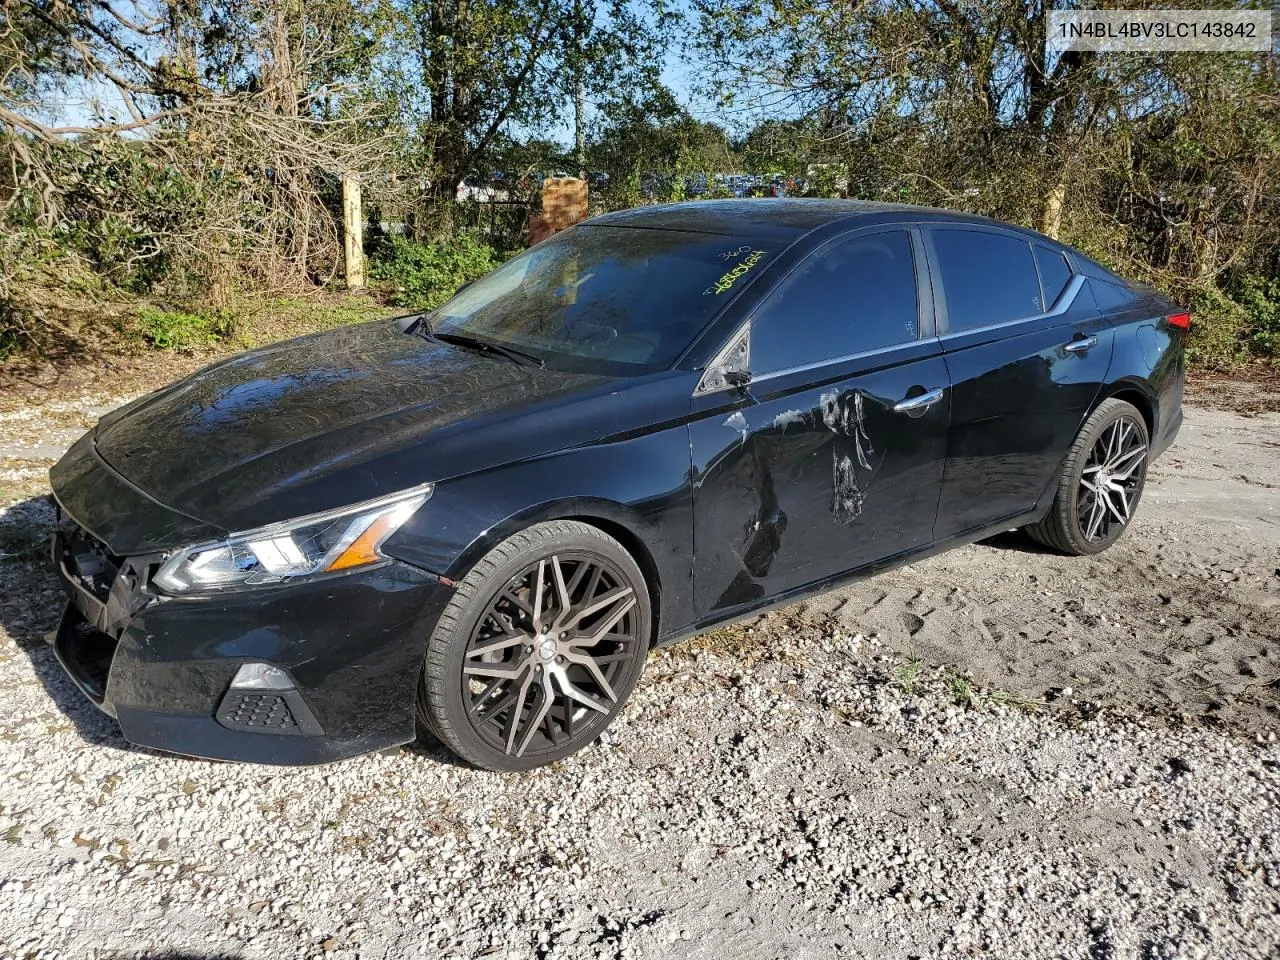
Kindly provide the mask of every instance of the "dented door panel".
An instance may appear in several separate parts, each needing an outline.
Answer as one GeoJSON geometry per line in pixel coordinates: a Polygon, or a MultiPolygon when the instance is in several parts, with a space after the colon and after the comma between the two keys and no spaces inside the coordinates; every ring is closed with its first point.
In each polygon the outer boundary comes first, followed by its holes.
{"type": "Polygon", "coordinates": [[[689,428],[694,472],[695,599],[699,615],[721,617],[766,598],[927,544],[932,541],[949,419],[949,394],[946,367],[933,340],[889,350],[867,359],[753,384],[748,395],[729,392],[709,397],[689,428]],[[943,399],[918,412],[898,413],[893,408],[906,398],[941,386],[943,399]]]}

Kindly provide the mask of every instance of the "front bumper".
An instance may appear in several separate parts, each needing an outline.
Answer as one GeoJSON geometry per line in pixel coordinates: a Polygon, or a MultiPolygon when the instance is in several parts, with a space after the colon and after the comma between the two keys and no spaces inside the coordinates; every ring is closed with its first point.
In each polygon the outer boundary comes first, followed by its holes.
{"type": "Polygon", "coordinates": [[[434,575],[395,560],[364,570],[314,580],[198,598],[167,598],[148,587],[157,557],[117,558],[85,531],[64,522],[53,540],[54,564],[70,598],[53,644],[58,659],[86,696],[119,722],[124,736],[134,744],[168,752],[214,759],[288,765],[324,763],[406,743],[415,739],[415,702],[426,642],[451,593],[434,575]],[[267,663],[287,673],[292,690],[233,690],[232,679],[245,663],[267,663]]]}

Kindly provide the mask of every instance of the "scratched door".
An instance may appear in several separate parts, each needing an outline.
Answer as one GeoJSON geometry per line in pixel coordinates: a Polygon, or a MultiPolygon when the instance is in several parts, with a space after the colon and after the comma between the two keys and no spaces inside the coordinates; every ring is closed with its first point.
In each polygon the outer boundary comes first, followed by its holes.
{"type": "Polygon", "coordinates": [[[905,230],[860,233],[833,241],[801,264],[751,317],[751,383],[746,393],[729,391],[696,398],[691,440],[694,474],[695,600],[700,618],[725,613],[931,543],[945,458],[950,399],[947,371],[936,338],[922,336],[914,255],[918,249],[905,230]]]}

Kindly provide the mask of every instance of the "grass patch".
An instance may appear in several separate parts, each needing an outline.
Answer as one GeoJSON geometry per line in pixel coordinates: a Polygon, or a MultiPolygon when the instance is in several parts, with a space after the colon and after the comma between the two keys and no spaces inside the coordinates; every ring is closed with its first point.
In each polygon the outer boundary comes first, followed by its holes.
{"type": "Polygon", "coordinates": [[[1036,712],[1045,706],[1044,701],[1028,697],[1024,695],[1004,690],[994,690],[982,694],[982,700],[984,704],[994,706],[1001,706],[1029,712],[1036,712]]]}
{"type": "Polygon", "coordinates": [[[216,310],[178,310],[147,305],[137,309],[128,325],[136,341],[149,348],[200,353],[249,348],[310,333],[388,317],[397,312],[362,294],[330,294],[308,298],[277,297],[262,300],[246,299],[216,310]]]}
{"type": "Polygon", "coordinates": [[[917,688],[921,677],[922,661],[917,657],[912,657],[905,663],[898,667],[894,674],[895,682],[906,695],[913,695],[917,688]]]}
{"type": "Polygon", "coordinates": [[[1045,706],[1043,701],[1005,690],[983,690],[976,686],[971,679],[948,668],[943,668],[946,687],[956,705],[966,709],[976,710],[985,707],[999,706],[1028,711],[1036,711],[1045,706]]]}
{"type": "Polygon", "coordinates": [[[332,294],[324,297],[308,298],[276,298],[258,302],[245,311],[239,330],[239,340],[245,346],[252,346],[329,329],[387,318],[402,312],[386,306],[362,294],[332,294]]]}
{"type": "Polygon", "coordinates": [[[967,709],[971,709],[977,706],[980,699],[969,680],[959,674],[949,673],[948,678],[948,687],[956,704],[967,709]]]}
{"type": "Polygon", "coordinates": [[[137,319],[143,338],[152,346],[162,349],[176,349],[181,350],[214,345],[234,335],[236,325],[234,314],[226,310],[191,312],[144,307],[138,312],[137,319]]]}
{"type": "Polygon", "coordinates": [[[504,256],[475,234],[461,231],[447,240],[434,243],[422,243],[403,236],[389,236],[374,246],[370,253],[370,277],[385,287],[392,302],[399,306],[417,310],[433,309],[446,301],[462,284],[482,277],[503,262],[504,256]]]}

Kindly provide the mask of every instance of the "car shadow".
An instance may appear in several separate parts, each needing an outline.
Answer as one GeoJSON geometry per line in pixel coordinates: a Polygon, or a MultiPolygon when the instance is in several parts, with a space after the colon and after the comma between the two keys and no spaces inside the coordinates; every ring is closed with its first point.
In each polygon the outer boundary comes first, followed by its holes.
{"type": "Polygon", "coordinates": [[[1037,542],[1022,530],[1009,530],[976,542],[980,545],[1001,550],[1044,555],[1056,555],[1055,551],[1037,542]]]}
{"type": "Polygon", "coordinates": [[[116,722],[93,705],[65,673],[48,642],[57,629],[67,599],[53,568],[49,553],[49,542],[54,526],[54,508],[50,496],[33,497],[8,506],[0,519],[0,626],[30,661],[32,670],[59,711],[73,724],[78,735],[89,744],[155,756],[155,752],[134,746],[124,739],[116,722]]]}
{"type": "Polygon", "coordinates": [[[441,743],[429,731],[419,730],[418,740],[401,746],[397,752],[402,752],[446,766],[450,766],[465,770],[477,770],[474,766],[465,762],[441,743]]]}

